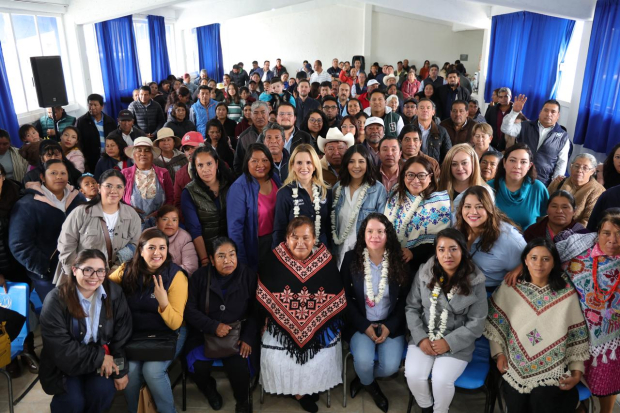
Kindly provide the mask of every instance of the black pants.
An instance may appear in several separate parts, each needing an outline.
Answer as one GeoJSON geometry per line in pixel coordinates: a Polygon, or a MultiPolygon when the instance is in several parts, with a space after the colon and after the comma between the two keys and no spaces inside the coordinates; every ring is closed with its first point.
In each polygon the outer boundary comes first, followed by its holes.
{"type": "Polygon", "coordinates": [[[99,413],[109,409],[116,392],[113,378],[107,379],[95,373],[78,376],[72,376],[66,377],[65,382],[66,393],[54,395],[50,404],[51,413],[81,413],[85,412],[94,413],[99,413]]]}
{"type": "MultiPolygon", "coordinates": [[[[247,404],[249,401],[249,396],[250,374],[248,364],[248,360],[239,355],[235,355],[230,357],[222,359],[223,367],[231,385],[235,399],[238,404],[247,404]]],[[[213,361],[195,361],[194,366],[194,380],[199,388],[204,389],[210,385],[210,378],[213,361]]]]}
{"type": "Polygon", "coordinates": [[[543,386],[535,388],[530,394],[521,394],[507,383],[505,381],[502,388],[508,413],[559,413],[574,412],[579,401],[579,396],[576,386],[568,391],[562,390],[556,386],[543,386]]]}

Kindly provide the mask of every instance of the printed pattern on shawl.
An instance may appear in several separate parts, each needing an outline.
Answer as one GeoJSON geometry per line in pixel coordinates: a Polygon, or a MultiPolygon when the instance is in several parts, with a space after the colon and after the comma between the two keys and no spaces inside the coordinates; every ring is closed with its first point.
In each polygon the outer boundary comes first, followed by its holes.
{"type": "MultiPolygon", "coordinates": [[[[611,358],[616,359],[616,351],[620,344],[620,294],[616,292],[613,298],[606,302],[602,301],[595,293],[593,274],[593,260],[591,254],[593,246],[571,260],[566,265],[566,273],[570,278],[579,295],[580,302],[589,330],[591,347],[590,351],[593,357],[603,355],[603,362],[607,362],[607,350],[611,350],[611,358]]],[[[597,278],[601,290],[608,291],[614,284],[620,275],[620,260],[599,255],[597,278]]]]}
{"type": "Polygon", "coordinates": [[[346,298],[343,290],[338,294],[328,294],[321,288],[313,294],[304,286],[300,292],[292,292],[287,285],[283,292],[269,292],[259,280],[257,291],[257,298],[269,312],[275,321],[290,333],[299,348],[303,348],[306,343],[313,337],[313,333],[319,329],[334,315],[343,310],[346,305],[346,298]]]}
{"type": "Polygon", "coordinates": [[[558,385],[558,380],[564,372],[568,363],[575,361],[582,361],[589,358],[588,332],[586,324],[576,303],[575,290],[567,284],[567,288],[554,293],[549,286],[539,288],[530,283],[520,282],[513,288],[502,285],[489,300],[489,313],[485,327],[485,336],[502,345],[508,360],[509,370],[503,377],[511,386],[522,393],[528,393],[536,387],[544,385],[558,385]],[[560,329],[549,328],[552,324],[560,329]],[[565,324],[565,330],[561,328],[561,324],[565,324]],[[510,310],[510,315],[505,312],[510,310]]]}
{"type": "Polygon", "coordinates": [[[305,261],[299,261],[292,258],[287,250],[287,248],[283,242],[275,248],[274,252],[279,261],[287,267],[302,283],[309,279],[326,265],[332,258],[332,256],[327,249],[324,244],[321,244],[318,250],[314,253],[305,261]]]}

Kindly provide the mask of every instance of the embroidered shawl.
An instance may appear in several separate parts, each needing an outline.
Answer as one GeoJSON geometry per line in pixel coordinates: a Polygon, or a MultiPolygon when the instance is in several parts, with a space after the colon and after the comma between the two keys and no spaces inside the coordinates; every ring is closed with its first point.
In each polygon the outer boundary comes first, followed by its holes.
{"type": "Polygon", "coordinates": [[[284,241],[261,261],[257,291],[257,300],[267,314],[267,330],[275,336],[290,356],[295,358],[298,364],[304,364],[323,348],[330,344],[339,333],[346,304],[346,300],[343,285],[334,258],[322,243],[305,261],[295,260],[284,241]]]}
{"type": "Polygon", "coordinates": [[[392,190],[385,208],[385,214],[390,222],[392,222],[397,233],[402,248],[413,248],[420,245],[434,243],[435,237],[438,232],[451,226],[451,208],[449,195],[446,191],[434,192],[426,199],[420,196],[415,196],[406,191],[406,199],[401,203],[395,186],[392,190]]]}
{"type": "Polygon", "coordinates": [[[595,292],[593,273],[593,261],[598,259],[597,280],[600,290],[607,291],[613,286],[620,276],[620,259],[603,255],[599,255],[594,258],[593,253],[598,244],[593,245],[564,264],[566,273],[570,278],[578,293],[580,302],[590,334],[590,352],[594,359],[595,366],[598,356],[602,356],[602,361],[606,364],[609,349],[611,359],[615,360],[617,356],[617,350],[620,345],[620,293],[616,292],[610,300],[606,302],[598,298],[595,292]]]}
{"type": "Polygon", "coordinates": [[[580,307],[577,293],[567,281],[566,287],[555,293],[548,285],[542,288],[527,282],[520,282],[513,288],[503,283],[489,299],[489,312],[485,326],[484,335],[491,341],[500,345],[508,361],[508,371],[503,377],[512,387],[522,393],[529,393],[535,388],[541,386],[559,386],[559,380],[571,363],[581,363],[589,358],[588,330],[580,307]]]}

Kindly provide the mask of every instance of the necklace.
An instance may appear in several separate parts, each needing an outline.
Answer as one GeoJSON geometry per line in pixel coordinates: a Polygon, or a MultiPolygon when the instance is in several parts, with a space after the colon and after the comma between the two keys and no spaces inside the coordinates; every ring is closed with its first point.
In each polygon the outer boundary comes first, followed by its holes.
{"type": "MultiPolygon", "coordinates": [[[[443,277],[441,277],[439,282],[435,284],[430,296],[431,306],[429,311],[428,336],[431,341],[436,341],[443,338],[447,327],[448,310],[446,306],[443,310],[440,317],[440,325],[437,333],[434,332],[435,328],[436,311],[437,301],[441,291],[441,283],[443,283],[443,277]]],[[[448,293],[447,295],[448,303],[456,293],[457,287],[455,285],[448,293]]]]}
{"type": "Polygon", "coordinates": [[[346,240],[349,235],[353,225],[356,221],[367,191],[369,188],[369,184],[365,182],[360,189],[357,201],[352,211],[347,224],[340,238],[338,235],[336,225],[336,207],[343,191],[342,186],[339,186],[336,191],[332,207],[331,217],[331,221],[333,242],[337,245],[341,245],[346,240]]]}
{"type": "Polygon", "coordinates": [[[372,283],[372,278],[370,266],[370,259],[368,249],[364,248],[363,254],[364,260],[364,276],[366,291],[366,304],[372,308],[381,301],[384,295],[388,280],[388,258],[389,256],[387,250],[384,252],[381,265],[382,267],[377,296],[375,295],[372,283]]]}
{"type": "Polygon", "coordinates": [[[618,279],[610,289],[606,291],[601,289],[598,282],[597,277],[598,261],[598,257],[593,259],[593,266],[592,270],[594,287],[596,298],[605,302],[610,301],[613,297],[620,283],[620,276],[618,279]]]}
{"type": "MultiPolygon", "coordinates": [[[[316,240],[315,244],[319,244],[319,238],[321,225],[320,206],[320,194],[318,185],[312,184],[312,192],[313,200],[315,215],[315,234],[316,240]]],[[[299,217],[300,211],[299,207],[295,201],[298,197],[299,188],[295,186],[292,190],[293,203],[294,205],[293,212],[294,218],[299,217]]]]}

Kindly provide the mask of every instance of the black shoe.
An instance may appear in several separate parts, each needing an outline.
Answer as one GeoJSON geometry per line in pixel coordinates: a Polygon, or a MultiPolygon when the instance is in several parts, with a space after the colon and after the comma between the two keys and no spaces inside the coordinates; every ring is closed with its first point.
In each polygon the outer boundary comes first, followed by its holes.
{"type": "Polygon", "coordinates": [[[308,396],[315,402],[315,403],[319,401],[320,398],[320,394],[319,393],[315,393],[308,396]]]}
{"type": "Polygon", "coordinates": [[[384,412],[388,412],[388,400],[382,392],[377,382],[373,381],[370,385],[365,385],[364,387],[366,391],[370,394],[377,407],[384,412]]]}
{"type": "Polygon", "coordinates": [[[244,403],[237,403],[235,409],[235,413],[250,413],[250,409],[248,401],[244,403]]]}
{"type": "Polygon", "coordinates": [[[359,377],[355,376],[357,377],[350,383],[350,395],[352,399],[356,397],[356,396],[363,387],[359,378],[359,377]]]}
{"type": "Polygon", "coordinates": [[[22,373],[22,369],[18,359],[14,358],[4,369],[8,372],[12,379],[15,379],[21,377],[22,373]]]}
{"type": "Polygon", "coordinates": [[[215,378],[210,377],[207,386],[202,385],[202,386],[197,383],[199,390],[203,393],[212,409],[216,411],[222,409],[223,400],[221,396],[217,391],[215,378]]]}
{"type": "Polygon", "coordinates": [[[300,399],[296,399],[299,403],[304,411],[312,413],[314,413],[318,412],[318,407],[313,399],[311,395],[305,395],[300,399]]]}
{"type": "Polygon", "coordinates": [[[40,361],[38,357],[35,352],[34,337],[33,332],[29,333],[24,342],[23,350],[28,356],[20,355],[21,362],[24,366],[28,368],[29,372],[33,374],[37,374],[39,370],[40,361]]]}
{"type": "Polygon", "coordinates": [[[424,413],[433,413],[433,406],[425,408],[421,408],[421,412],[424,413]]]}

